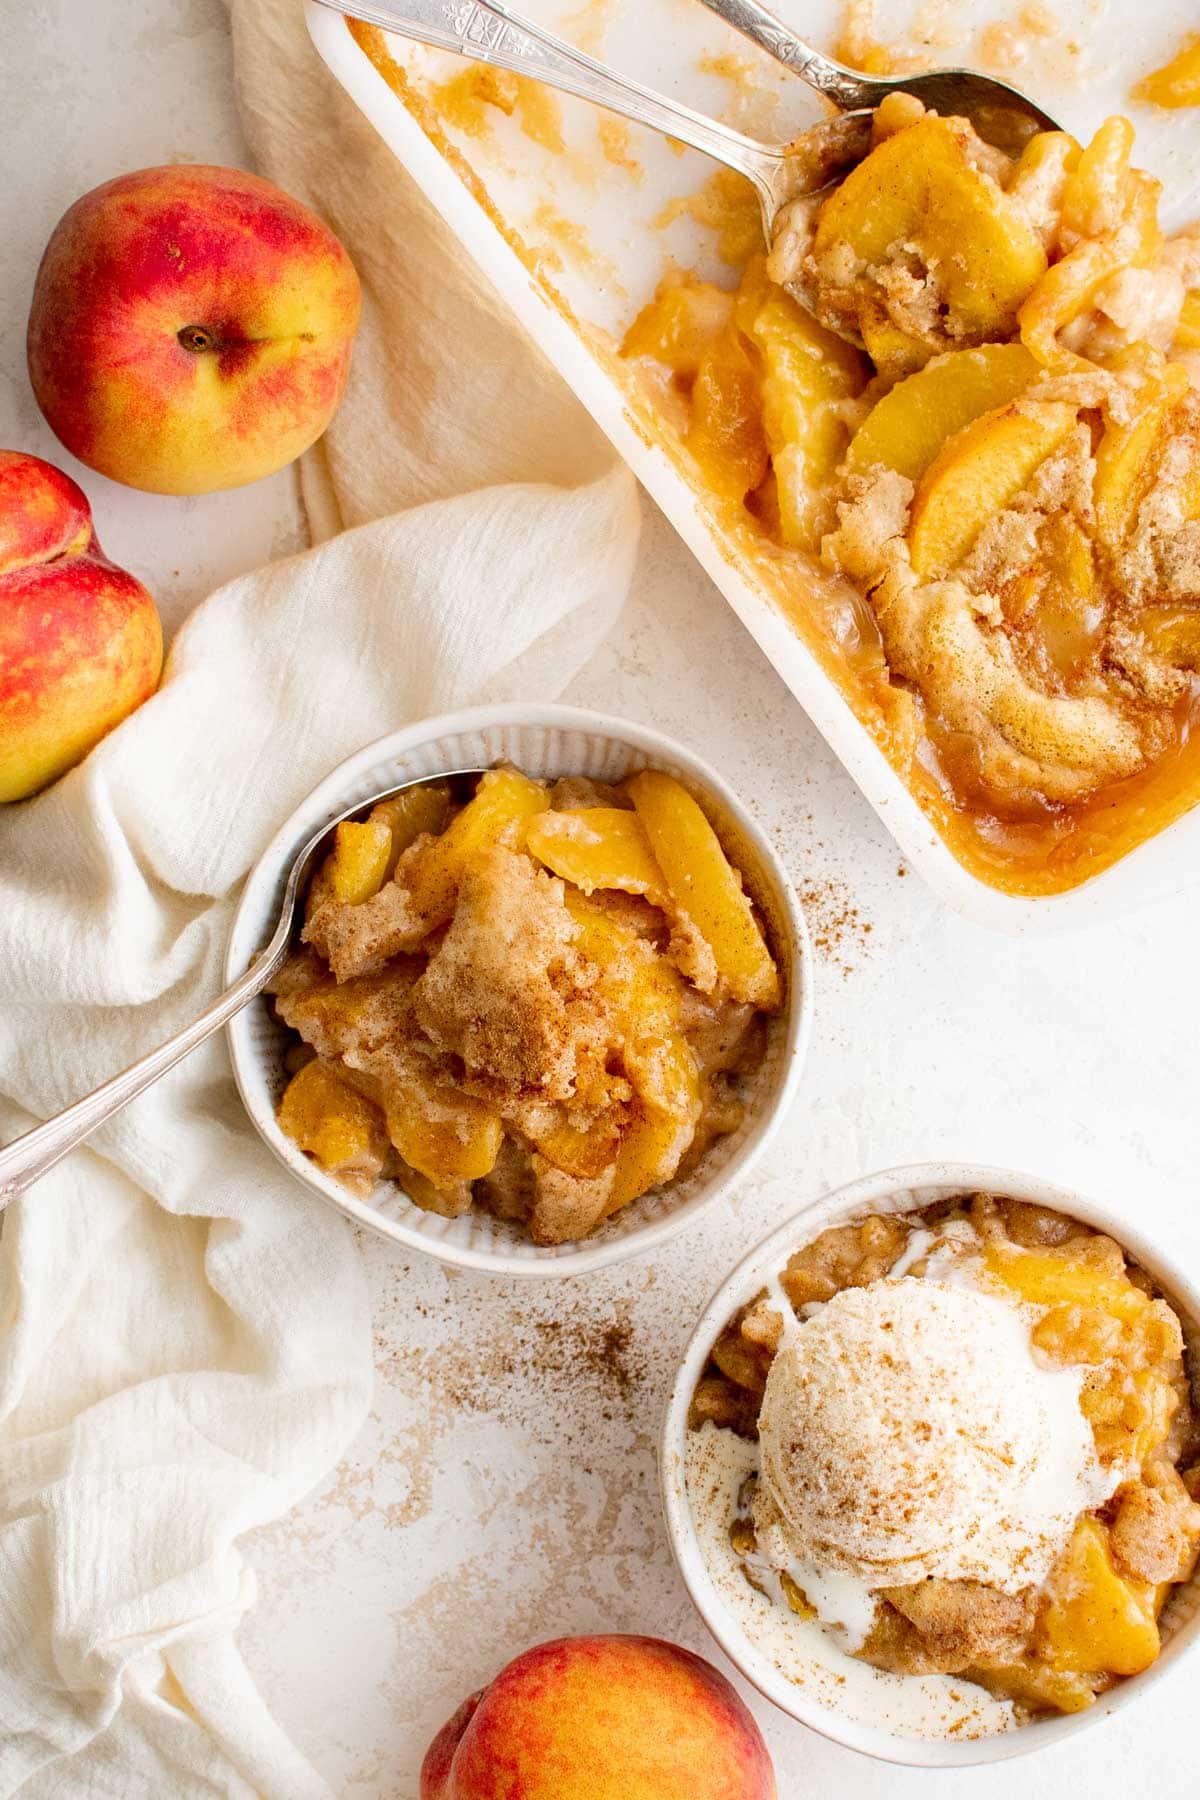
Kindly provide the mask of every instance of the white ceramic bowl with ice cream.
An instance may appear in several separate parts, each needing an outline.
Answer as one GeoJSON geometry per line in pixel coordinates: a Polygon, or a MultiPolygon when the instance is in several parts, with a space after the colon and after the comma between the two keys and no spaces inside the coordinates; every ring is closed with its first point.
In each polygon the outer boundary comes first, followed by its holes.
{"type": "Polygon", "coordinates": [[[1084,1711],[1019,1722],[1010,1703],[958,1675],[886,1673],[846,1652],[870,1627],[878,1587],[922,1581],[931,1571],[951,1580],[1038,1588],[1079,1515],[1103,1504],[1119,1479],[1095,1458],[1091,1429],[1079,1410],[1079,1377],[1030,1355],[1028,1322],[1016,1308],[955,1274],[960,1244],[934,1248],[933,1282],[902,1279],[928,1234],[881,1279],[801,1310],[800,1329],[777,1280],[789,1257],[831,1228],[875,1216],[908,1215],[960,1195],[983,1192],[1060,1212],[1114,1238],[1166,1295],[1189,1333],[1200,1319],[1200,1293],[1164,1247],[1145,1238],[1110,1208],[1032,1177],[971,1164],[929,1164],[869,1176],[824,1198],[772,1234],[725,1280],[696,1329],[671,1397],[662,1445],[661,1474],[669,1537],[686,1586],[712,1634],[739,1670],[783,1711],[847,1746],[889,1761],[946,1768],[1000,1760],[1060,1741],[1132,1703],[1200,1640],[1200,1579],[1175,1589],[1163,1614],[1163,1648],[1152,1666],[1103,1693],[1084,1711]],[[782,1301],[790,1323],[772,1361],[758,1421],[758,1445],[728,1430],[688,1429],[693,1396],[715,1342],[731,1319],[766,1289],[765,1308],[782,1301]],[[749,1476],[756,1477],[754,1587],[729,1536],[749,1476]],[[775,1569],[798,1573],[819,1618],[804,1620],[789,1611],[775,1569]],[[880,1495],[879,1505],[862,1505],[865,1490],[880,1495]]]}

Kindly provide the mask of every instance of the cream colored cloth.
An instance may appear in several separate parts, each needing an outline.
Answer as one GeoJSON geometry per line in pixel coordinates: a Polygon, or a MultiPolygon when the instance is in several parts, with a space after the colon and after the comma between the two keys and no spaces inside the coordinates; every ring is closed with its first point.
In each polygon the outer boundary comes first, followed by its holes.
{"type": "MultiPolygon", "coordinates": [[[[634,488],[585,416],[490,296],[480,293],[381,145],[315,62],[295,0],[246,0],[233,8],[237,69],[250,145],[261,170],[319,209],[347,243],[365,280],[366,312],[348,397],[305,488],[323,503],[316,534],[351,526],[306,554],[234,581],[197,609],[173,647],[161,692],[43,797],[0,811],[0,1140],[53,1112],[189,1019],[219,990],[226,933],[241,879],[283,816],[342,756],[408,719],[477,699],[556,695],[615,619],[630,578],[638,528],[634,488]]],[[[177,1797],[259,1794],[293,1800],[328,1791],[270,1718],[236,1649],[235,1630],[255,1591],[236,1540],[292,1505],[335,1461],[364,1417],[371,1379],[369,1322],[356,1250],[341,1220],[290,1182],[245,1123],[220,1041],[211,1042],[9,1210],[0,1242],[0,1793],[177,1797]]]]}

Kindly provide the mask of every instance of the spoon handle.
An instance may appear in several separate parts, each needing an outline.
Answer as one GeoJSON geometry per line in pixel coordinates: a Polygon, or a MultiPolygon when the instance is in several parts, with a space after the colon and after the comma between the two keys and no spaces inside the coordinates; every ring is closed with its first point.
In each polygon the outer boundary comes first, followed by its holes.
{"type": "Polygon", "coordinates": [[[279,965],[288,946],[287,932],[277,935],[243,975],[198,1018],[162,1044],[45,1123],[33,1129],[0,1150],[0,1211],[58,1162],[221,1027],[263,988],[279,965]]]}
{"type": "Polygon", "coordinates": [[[624,77],[495,0],[321,0],[332,10],[429,45],[533,78],[667,134],[747,176],[763,194],[781,158],[779,152],[624,77]]]}
{"type": "Polygon", "coordinates": [[[700,0],[710,11],[724,20],[842,109],[855,110],[873,103],[863,92],[870,84],[861,76],[808,45],[781,19],[756,0],[700,0]]]}

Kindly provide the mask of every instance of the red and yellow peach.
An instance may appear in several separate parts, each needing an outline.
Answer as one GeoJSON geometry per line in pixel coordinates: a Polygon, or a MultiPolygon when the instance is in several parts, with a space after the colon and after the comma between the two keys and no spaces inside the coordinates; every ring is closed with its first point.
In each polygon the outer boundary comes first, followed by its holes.
{"type": "Polygon", "coordinates": [[[769,1755],[756,1723],[728,1681],[704,1659],[665,1641],[636,1636],[597,1636],[551,1641],[528,1651],[509,1664],[488,1687],[465,1702],[430,1745],[421,1772],[420,1800],[626,1800],[775,1800],[776,1787],[769,1755]]]}
{"type": "Polygon", "coordinates": [[[37,276],[28,332],[28,363],[33,389],[46,418],[65,446],[84,463],[129,486],[166,494],[196,494],[251,482],[290,463],[324,431],[344,392],[360,307],[359,278],[338,239],[312,211],[257,175],[222,167],[172,166],[126,174],[99,187],[71,205],[51,236],[37,276]]]}
{"type": "Polygon", "coordinates": [[[39,458],[18,452],[0,451],[0,801],[18,800],[34,792],[66,770],[155,690],[162,665],[162,638],[158,614],[150,594],[133,576],[111,564],[99,549],[86,496],[69,477],[39,458]]]}

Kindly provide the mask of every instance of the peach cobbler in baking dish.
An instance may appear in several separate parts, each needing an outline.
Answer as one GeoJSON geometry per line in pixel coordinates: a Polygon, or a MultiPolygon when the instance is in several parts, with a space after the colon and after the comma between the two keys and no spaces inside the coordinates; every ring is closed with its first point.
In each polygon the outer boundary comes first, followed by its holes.
{"type": "Polygon", "coordinates": [[[1200,799],[1200,234],[1164,238],[1158,222],[1159,183],[1131,165],[1132,126],[1113,117],[1085,147],[1063,132],[1037,133],[1017,156],[990,147],[964,119],[937,116],[898,93],[876,111],[868,139],[851,115],[819,125],[806,141],[829,183],[784,210],[769,254],[751,259],[735,293],[675,273],[628,328],[622,355],[636,361],[685,467],[734,545],[747,554],[965,866],[994,885],[1026,894],[1061,892],[1100,870],[1200,799]]]}
{"type": "Polygon", "coordinates": [[[1114,1240],[1065,1215],[1013,1200],[975,1193],[902,1215],[876,1214],[828,1230],[797,1252],[720,1333],[690,1403],[687,1489],[710,1571],[745,1630],[784,1666],[804,1670],[804,1642],[824,1641],[823,1668],[838,1667],[850,1695],[886,1697],[925,1734],[938,1735],[939,1697],[961,1721],[964,1683],[981,1691],[971,1730],[1006,1729],[1037,1713],[1077,1711],[1156,1660],[1200,1551],[1200,1441],[1190,1356],[1177,1310],[1114,1240]]]}
{"type": "Polygon", "coordinates": [[[583,1237],[631,1201],[693,1169],[715,1138],[739,1128],[752,1076],[764,1061],[767,1019],[782,1007],[781,981],[757,909],[701,806],[676,779],[649,769],[614,787],[572,777],[547,785],[505,766],[484,774],[465,799],[443,784],[414,787],[376,806],[364,821],[343,823],[307,897],[303,944],[273,984],[278,1016],[297,1036],[278,1116],[282,1128],[319,1166],[365,1194],[390,1175],[417,1206],[452,1218],[479,1204],[548,1245],[583,1237]]]}

